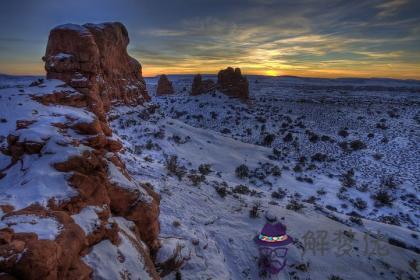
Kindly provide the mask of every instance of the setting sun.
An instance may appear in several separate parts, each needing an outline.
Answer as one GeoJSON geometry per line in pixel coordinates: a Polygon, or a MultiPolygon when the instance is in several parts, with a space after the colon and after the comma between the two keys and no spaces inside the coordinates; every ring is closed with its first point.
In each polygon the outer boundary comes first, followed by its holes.
{"type": "Polygon", "coordinates": [[[275,70],[267,70],[266,72],[265,70],[265,75],[270,76],[278,76],[278,72],[275,70]]]}

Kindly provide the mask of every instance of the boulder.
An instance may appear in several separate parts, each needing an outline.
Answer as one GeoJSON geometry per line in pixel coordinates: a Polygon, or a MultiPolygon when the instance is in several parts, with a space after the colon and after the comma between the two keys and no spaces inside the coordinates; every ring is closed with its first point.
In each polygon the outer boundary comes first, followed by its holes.
{"type": "Polygon", "coordinates": [[[194,77],[191,90],[191,95],[195,96],[197,95],[214,92],[216,88],[215,82],[209,79],[203,80],[202,81],[202,76],[199,74],[198,74],[194,76],[194,77]]]}
{"type": "Polygon", "coordinates": [[[244,99],[249,99],[249,87],[248,80],[241,74],[241,70],[238,68],[233,69],[232,66],[218,72],[218,86],[220,91],[229,96],[244,99]]]}
{"type": "Polygon", "coordinates": [[[156,93],[157,96],[164,95],[173,94],[174,92],[174,90],[172,84],[169,80],[165,74],[162,74],[159,79],[157,88],[156,93]]]}
{"type": "Polygon", "coordinates": [[[142,69],[140,63],[128,55],[127,48],[129,41],[128,32],[124,25],[118,22],[108,22],[110,23],[80,25],[68,24],[58,26],[50,31],[46,52],[43,58],[48,79],[58,79],[65,82],[83,94],[89,107],[103,121],[105,117],[104,113],[108,111],[112,103],[120,103],[128,105],[137,105],[149,99],[146,88],[145,82],[142,76],[142,69]]]}

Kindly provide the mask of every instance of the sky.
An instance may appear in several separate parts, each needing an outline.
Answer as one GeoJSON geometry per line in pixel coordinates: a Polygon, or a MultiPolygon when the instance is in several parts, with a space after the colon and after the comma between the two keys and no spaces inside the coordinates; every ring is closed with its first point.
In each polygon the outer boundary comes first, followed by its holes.
{"type": "Polygon", "coordinates": [[[144,76],[152,76],[164,73],[171,74],[215,73],[219,70],[228,66],[240,67],[245,74],[310,76],[315,77],[382,77],[412,79],[420,79],[420,0],[218,0],[151,0],[147,1],[139,0],[0,0],[0,73],[13,74],[45,74],[41,58],[44,54],[49,32],[55,26],[66,23],[99,23],[109,21],[120,21],[127,27],[130,37],[129,54],[141,62],[144,76]]]}

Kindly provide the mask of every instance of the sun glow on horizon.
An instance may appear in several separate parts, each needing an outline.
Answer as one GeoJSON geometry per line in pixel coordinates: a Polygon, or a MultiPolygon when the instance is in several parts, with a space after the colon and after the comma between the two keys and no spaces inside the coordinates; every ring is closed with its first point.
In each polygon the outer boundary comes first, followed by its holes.
{"type": "Polygon", "coordinates": [[[270,76],[277,76],[279,75],[278,71],[270,69],[270,70],[265,71],[265,75],[270,76]]]}

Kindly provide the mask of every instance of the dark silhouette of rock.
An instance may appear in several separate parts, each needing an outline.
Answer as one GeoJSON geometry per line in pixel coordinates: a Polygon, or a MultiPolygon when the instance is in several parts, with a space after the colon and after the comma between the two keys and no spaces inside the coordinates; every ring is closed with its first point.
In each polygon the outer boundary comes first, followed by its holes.
{"type": "Polygon", "coordinates": [[[157,89],[156,91],[156,95],[160,96],[161,95],[166,95],[173,94],[174,92],[174,90],[172,84],[169,80],[165,74],[162,74],[159,79],[157,89]]]}
{"type": "Polygon", "coordinates": [[[197,95],[214,92],[216,88],[215,82],[209,79],[203,80],[202,81],[202,76],[199,74],[198,74],[194,76],[194,77],[191,90],[191,95],[195,96],[197,95]]]}
{"type": "Polygon", "coordinates": [[[112,103],[122,103],[128,105],[137,105],[149,99],[141,70],[141,66],[139,62],[127,54],[127,47],[129,40],[128,33],[124,25],[118,22],[111,23],[78,25],[74,24],[67,24],[55,27],[50,33],[45,56],[43,58],[48,79],[58,79],[65,82],[85,95],[87,105],[103,121],[104,113],[108,111],[112,103]]]}
{"type": "Polygon", "coordinates": [[[241,74],[241,70],[238,68],[233,69],[232,66],[218,72],[218,86],[220,91],[229,96],[244,99],[249,99],[249,89],[248,80],[241,74]]]}

